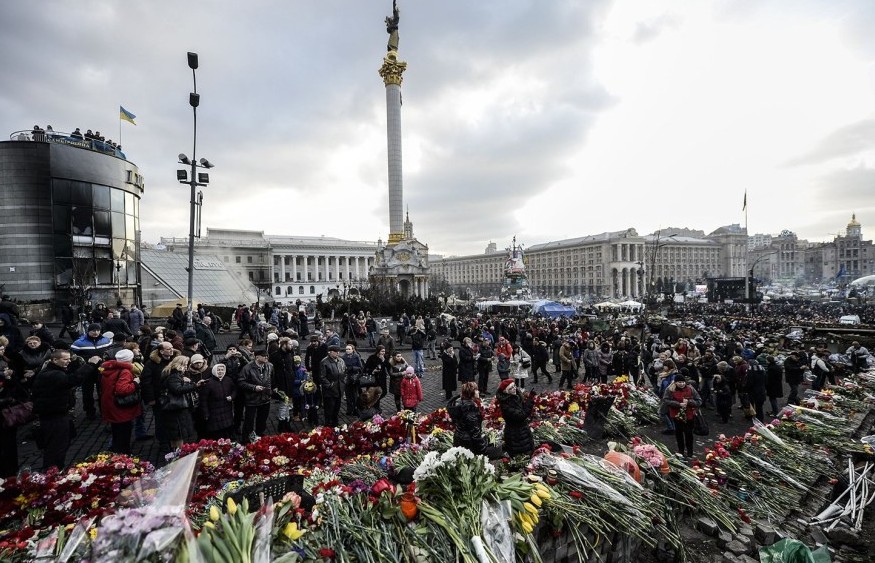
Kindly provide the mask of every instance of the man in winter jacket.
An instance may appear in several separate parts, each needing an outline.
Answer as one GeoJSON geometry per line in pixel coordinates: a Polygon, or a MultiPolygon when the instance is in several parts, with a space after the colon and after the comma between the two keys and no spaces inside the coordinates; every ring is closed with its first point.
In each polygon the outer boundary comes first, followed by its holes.
{"type": "Polygon", "coordinates": [[[338,419],[341,402],[342,386],[346,367],[345,363],[340,357],[340,347],[331,345],[328,349],[328,355],[319,363],[320,383],[324,408],[325,426],[335,427],[339,424],[338,419]]]}
{"type": "Polygon", "coordinates": [[[793,350],[785,360],[783,365],[785,381],[790,388],[790,392],[787,399],[787,405],[799,405],[798,389],[803,380],[804,374],[804,369],[797,352],[793,350]]]}
{"type": "MultiPolygon", "coordinates": [[[[101,359],[112,343],[108,338],[102,336],[100,323],[92,323],[87,328],[87,332],[74,342],[70,347],[70,351],[86,360],[96,356],[101,359]]],[[[94,420],[96,416],[96,410],[94,394],[97,383],[97,371],[83,373],[82,388],[83,408],[89,420],[94,420]]]]}
{"type": "MultiPolygon", "coordinates": [[[[269,359],[274,368],[274,375],[272,383],[274,390],[285,394],[291,402],[295,392],[296,368],[294,361],[295,352],[292,346],[292,340],[288,337],[281,337],[279,341],[278,349],[269,356],[269,359]]],[[[278,426],[279,432],[287,432],[291,431],[291,426],[289,420],[280,420],[278,426]]]]}
{"type": "Polygon", "coordinates": [[[73,424],[69,412],[71,408],[71,391],[80,384],[84,375],[89,375],[95,380],[97,376],[97,365],[101,360],[100,356],[92,355],[86,363],[73,373],[67,373],[72,358],[69,350],[58,349],[52,352],[49,363],[36,376],[31,389],[35,412],[40,418],[40,432],[43,437],[43,471],[47,470],[51,467],[57,467],[62,470],[66,465],[66,455],[73,437],[73,424]]]}
{"type": "Polygon", "coordinates": [[[261,349],[254,351],[255,359],[242,368],[238,386],[245,396],[245,409],[242,436],[242,443],[249,443],[264,435],[270,410],[270,402],[272,394],[274,369],[268,360],[266,350],[261,349]]]}
{"type": "Polygon", "coordinates": [[[142,326],[143,326],[145,321],[143,312],[134,304],[132,304],[129,311],[128,318],[128,324],[133,335],[138,335],[142,326]]]}

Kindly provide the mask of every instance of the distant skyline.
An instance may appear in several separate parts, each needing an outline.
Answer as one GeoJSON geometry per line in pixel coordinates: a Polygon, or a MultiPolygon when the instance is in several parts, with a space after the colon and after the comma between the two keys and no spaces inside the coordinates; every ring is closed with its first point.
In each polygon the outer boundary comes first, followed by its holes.
{"type": "MultiPolygon", "coordinates": [[[[417,237],[439,255],[482,253],[491,240],[504,249],[515,235],[524,246],[633,227],[642,235],[673,225],[705,230],[745,221],[742,205],[746,189],[750,233],[776,234],[786,228],[812,242],[833,240],[855,213],[865,232],[875,223],[875,58],[875,3],[865,0],[594,0],[589,2],[518,0],[419,2],[400,0],[399,55],[408,65],[403,84],[404,199],[417,237]]],[[[0,120],[7,134],[36,125],[62,131],[93,129],[118,142],[120,105],[136,116],[136,126],[121,122],[122,148],[146,179],[140,222],[144,242],[188,234],[188,190],[174,180],[178,153],[192,154],[192,118],[187,96],[193,86],[185,52],[198,52],[198,156],[216,164],[204,194],[203,227],[260,230],[273,235],[321,236],[374,241],[388,236],[385,94],[378,70],[386,50],[385,17],[391,14],[392,0],[257,1],[253,3],[95,0],[0,2],[0,58],[5,80],[0,96],[0,120]]]]}

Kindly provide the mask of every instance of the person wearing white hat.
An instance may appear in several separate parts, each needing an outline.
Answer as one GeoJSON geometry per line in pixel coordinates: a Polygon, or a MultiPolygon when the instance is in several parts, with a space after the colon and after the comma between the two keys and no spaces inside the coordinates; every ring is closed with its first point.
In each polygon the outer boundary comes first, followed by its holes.
{"type": "Polygon", "coordinates": [[[115,359],[105,361],[101,366],[102,372],[100,379],[100,409],[102,421],[111,425],[112,437],[111,452],[128,455],[131,451],[131,440],[134,420],[142,413],[142,402],[140,398],[139,386],[140,380],[133,372],[133,362],[135,355],[131,349],[124,348],[116,352],[115,359]]]}

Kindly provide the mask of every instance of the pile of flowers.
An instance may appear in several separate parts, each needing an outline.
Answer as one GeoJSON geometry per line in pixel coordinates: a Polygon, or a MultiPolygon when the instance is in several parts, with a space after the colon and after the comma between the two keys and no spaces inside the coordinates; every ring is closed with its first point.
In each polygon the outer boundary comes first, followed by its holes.
{"type": "MultiPolygon", "coordinates": [[[[452,423],[444,409],[417,418],[409,413],[336,428],[319,427],[309,432],[265,437],[247,446],[224,440],[187,444],[170,457],[171,463],[200,458],[200,470],[177,490],[190,492],[178,511],[130,502],[165,488],[166,468],[156,472],[149,464],[129,457],[101,454],[64,472],[32,473],[0,483],[0,560],[32,560],[40,539],[52,538],[55,553],[67,548],[82,558],[124,560],[125,554],[156,561],[161,557],[245,561],[290,561],[331,559],[355,561],[501,561],[528,554],[537,560],[539,526],[559,535],[568,534],[582,554],[594,551],[610,535],[631,537],[648,546],[661,537],[681,553],[685,548],[677,533],[676,518],[685,513],[707,515],[729,531],[752,516],[769,517],[787,510],[819,475],[835,476],[834,454],[864,452],[870,447],[847,438],[851,428],[845,408],[833,399],[831,412],[802,407],[786,409],[778,420],[751,428],[744,436],[721,437],[702,459],[687,464],[659,443],[635,436],[621,447],[628,461],[618,465],[580,451],[587,438],[582,425],[594,397],[614,397],[608,420],[622,435],[633,436],[638,423],[653,418],[658,404],[644,392],[623,381],[613,385],[582,386],[538,396],[532,428],[537,444],[567,445],[560,454],[540,446],[530,459],[492,461],[452,445],[452,423]],[[291,474],[304,475],[304,487],[252,509],[231,499],[244,487],[291,474]]],[[[495,403],[483,405],[485,437],[495,444],[503,424],[495,403]]]]}

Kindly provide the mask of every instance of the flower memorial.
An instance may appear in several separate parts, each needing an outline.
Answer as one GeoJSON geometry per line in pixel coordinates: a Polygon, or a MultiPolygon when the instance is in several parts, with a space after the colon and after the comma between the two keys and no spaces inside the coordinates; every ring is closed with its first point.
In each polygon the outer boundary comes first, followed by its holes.
{"type": "MultiPolygon", "coordinates": [[[[860,408],[859,388],[833,389],[825,411],[813,406],[786,409],[768,425],[755,425],[744,436],[720,437],[701,459],[684,462],[659,443],[633,435],[637,426],[658,420],[657,404],[648,393],[623,382],[609,385],[582,386],[538,396],[531,428],[539,446],[530,458],[491,460],[452,445],[453,425],[444,409],[423,416],[410,413],[339,427],[265,437],[246,447],[224,439],[187,444],[169,456],[171,464],[159,470],[130,457],[102,454],[62,472],[30,473],[0,483],[0,560],[27,561],[49,550],[52,560],[172,561],[315,561],[408,562],[431,561],[497,562],[525,556],[539,562],[543,537],[566,537],[582,556],[598,558],[617,541],[655,547],[658,538],[684,559],[685,547],[676,529],[680,514],[706,515],[728,531],[753,518],[785,514],[819,475],[834,476],[839,472],[832,462],[836,454],[872,453],[868,445],[850,440],[849,409],[860,408]],[[580,447],[589,442],[582,425],[593,397],[612,396],[615,402],[608,417],[622,441],[603,459],[583,452],[580,447]],[[291,477],[301,480],[294,490],[251,496],[291,477]],[[199,461],[199,471],[176,473],[168,468],[199,461]],[[170,497],[180,503],[176,508],[165,506],[170,497]]],[[[495,444],[503,426],[499,411],[493,403],[483,405],[486,440],[495,444]]]]}

